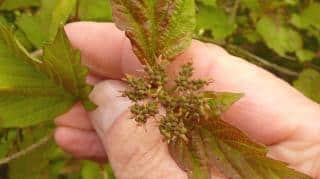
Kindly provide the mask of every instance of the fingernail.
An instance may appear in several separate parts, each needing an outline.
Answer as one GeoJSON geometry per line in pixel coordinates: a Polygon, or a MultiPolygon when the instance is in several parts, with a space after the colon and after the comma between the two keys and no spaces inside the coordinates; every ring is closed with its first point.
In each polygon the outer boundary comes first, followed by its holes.
{"type": "Polygon", "coordinates": [[[131,101],[126,97],[122,97],[122,93],[120,93],[126,89],[126,84],[120,81],[112,80],[103,81],[96,85],[94,89],[90,95],[90,99],[98,106],[97,109],[90,113],[89,115],[93,123],[93,125],[97,131],[101,135],[105,134],[119,116],[131,106],[131,101]]]}

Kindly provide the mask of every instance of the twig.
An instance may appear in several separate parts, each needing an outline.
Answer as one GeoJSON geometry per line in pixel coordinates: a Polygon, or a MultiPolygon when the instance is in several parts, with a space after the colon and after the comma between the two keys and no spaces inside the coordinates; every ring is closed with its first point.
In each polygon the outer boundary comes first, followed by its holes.
{"type": "Polygon", "coordinates": [[[6,164],[13,160],[25,155],[29,153],[35,149],[41,146],[46,144],[52,137],[54,135],[50,134],[42,138],[36,143],[33,144],[22,150],[7,157],[2,159],[0,159],[0,165],[6,164]]]}
{"type": "Polygon", "coordinates": [[[43,52],[43,50],[41,49],[37,49],[39,50],[36,50],[30,53],[32,54],[29,54],[33,57],[37,58],[38,57],[42,56],[43,52]]]}
{"type": "Polygon", "coordinates": [[[234,22],[237,15],[237,12],[240,4],[240,0],[236,0],[232,9],[229,21],[232,22],[234,22]]]}
{"type": "Polygon", "coordinates": [[[230,53],[236,56],[239,56],[243,58],[248,61],[260,66],[264,66],[267,68],[272,69],[282,74],[294,77],[296,77],[300,74],[298,72],[291,70],[276,64],[270,62],[240,47],[230,44],[220,43],[212,39],[203,37],[196,36],[195,39],[206,42],[216,44],[222,46],[230,53]]]}

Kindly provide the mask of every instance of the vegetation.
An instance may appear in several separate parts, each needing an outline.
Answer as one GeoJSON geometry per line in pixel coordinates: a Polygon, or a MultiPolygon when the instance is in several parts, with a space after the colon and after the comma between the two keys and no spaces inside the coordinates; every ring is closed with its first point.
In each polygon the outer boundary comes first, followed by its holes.
{"type": "MultiPolygon", "coordinates": [[[[192,38],[221,45],[230,52],[266,69],[285,80],[316,102],[320,102],[320,15],[320,3],[315,0],[272,0],[268,1],[258,0],[197,0],[194,5],[193,0],[178,0],[173,10],[181,9],[180,13],[176,13],[169,24],[161,24],[155,17],[144,14],[144,9],[138,12],[159,28],[143,29],[149,37],[144,37],[139,30],[141,26],[139,19],[129,19],[127,14],[116,13],[113,19],[120,29],[130,31],[128,36],[136,42],[135,53],[146,66],[147,75],[142,79],[128,76],[127,81],[133,88],[123,94],[138,102],[131,108],[137,122],[145,122],[148,117],[157,115],[157,105],[165,107],[168,113],[178,110],[182,111],[181,116],[169,115],[161,118],[159,129],[167,139],[171,153],[178,154],[184,151],[188,151],[184,157],[174,159],[187,171],[198,171],[189,173],[190,178],[208,178],[207,166],[199,162],[202,156],[197,156],[195,151],[202,150],[213,152],[212,148],[222,151],[231,150],[230,157],[237,155],[244,156],[249,154],[256,163],[248,161],[248,165],[259,165],[259,176],[269,176],[265,169],[279,177],[304,178],[308,177],[285,167],[283,163],[265,158],[265,147],[252,142],[240,131],[220,120],[217,115],[242,96],[240,94],[199,92],[197,91],[209,82],[201,80],[191,80],[193,66],[186,63],[176,81],[176,87],[172,89],[165,88],[166,76],[163,70],[168,62],[188,46],[192,38]],[[231,145],[223,140],[229,134],[214,132],[219,127],[236,134],[240,137],[231,139],[244,141],[251,149],[231,145]],[[194,149],[199,135],[209,140],[211,145],[194,149]],[[151,97],[151,102],[141,105],[138,101],[151,97]],[[185,115],[188,110],[193,110],[195,116],[185,115]],[[172,42],[182,44],[177,48],[172,48],[172,42]],[[219,148],[214,146],[217,142],[225,144],[219,148]],[[181,94],[188,95],[186,99],[182,98],[181,94]],[[138,89],[142,89],[142,93],[136,93],[138,89]],[[202,112],[198,106],[205,108],[202,112]],[[172,97],[176,95],[175,102],[172,97]],[[185,38],[175,39],[182,36],[185,38]]],[[[64,153],[53,143],[52,136],[53,124],[52,119],[68,110],[77,101],[81,101],[89,111],[95,107],[87,98],[92,88],[84,82],[88,69],[80,65],[80,56],[78,51],[72,48],[60,24],[77,21],[112,21],[111,6],[107,0],[1,0],[0,5],[0,165],[0,178],[18,179],[23,178],[102,178],[107,176],[113,178],[110,166],[99,166],[93,162],[76,160],[64,153]]],[[[131,8],[137,4],[126,6],[120,1],[112,0],[112,3],[122,8],[131,8]]],[[[233,171],[232,167],[222,171],[227,175],[233,171]]],[[[251,176],[247,170],[241,177],[251,176]]],[[[150,3],[147,8],[152,9],[154,4],[150,3]]],[[[120,10],[113,7],[113,12],[120,10]]],[[[225,159],[221,162],[229,164],[225,159]]],[[[155,12],[159,15],[164,12],[155,12]]]]}

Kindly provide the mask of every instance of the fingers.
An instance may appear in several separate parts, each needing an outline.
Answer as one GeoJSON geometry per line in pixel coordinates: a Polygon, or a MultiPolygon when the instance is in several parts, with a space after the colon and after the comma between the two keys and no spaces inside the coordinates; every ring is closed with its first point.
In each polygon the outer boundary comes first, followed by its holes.
{"type": "Polygon", "coordinates": [[[71,42],[75,48],[79,49],[82,53],[82,58],[84,63],[90,68],[92,72],[103,77],[116,79],[120,79],[123,75],[123,70],[127,72],[131,71],[135,71],[140,64],[137,59],[132,52],[129,40],[125,37],[124,33],[118,30],[113,23],[103,23],[81,22],[65,25],[65,30],[71,42]],[[125,69],[121,69],[124,62],[125,64],[125,69]]]}
{"type": "Polygon", "coordinates": [[[74,128],[82,130],[94,130],[92,126],[91,122],[89,119],[87,111],[86,111],[82,105],[83,104],[78,103],[68,112],[63,115],[56,118],[55,121],[56,125],[59,126],[65,127],[74,128]]]}
{"type": "Polygon", "coordinates": [[[100,141],[100,140],[94,131],[86,131],[74,128],[64,127],[58,127],[55,132],[55,138],[56,142],[62,149],[76,157],[80,159],[84,159],[93,160],[99,162],[105,162],[107,159],[104,149],[100,141]]]}

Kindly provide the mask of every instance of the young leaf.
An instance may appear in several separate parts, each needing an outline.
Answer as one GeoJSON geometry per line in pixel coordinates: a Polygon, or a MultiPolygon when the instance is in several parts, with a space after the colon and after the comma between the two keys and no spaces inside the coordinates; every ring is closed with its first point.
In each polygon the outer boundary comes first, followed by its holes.
{"type": "Polygon", "coordinates": [[[160,55],[165,59],[171,59],[183,51],[191,42],[193,32],[195,25],[195,9],[194,0],[176,0],[172,1],[166,0],[143,0],[139,1],[125,0],[111,0],[114,21],[121,30],[125,30],[127,35],[131,41],[135,53],[143,63],[153,64],[160,55]]]}
{"type": "Polygon", "coordinates": [[[208,101],[208,106],[209,104],[211,112],[210,110],[211,115],[213,115],[217,117],[219,116],[227,110],[227,109],[241,98],[243,97],[243,94],[234,93],[224,92],[204,92],[204,94],[208,101]]]}
{"type": "Polygon", "coordinates": [[[64,32],[60,31],[54,44],[46,46],[44,51],[45,55],[43,61],[32,59],[23,48],[14,36],[12,31],[3,25],[0,28],[0,128],[17,127],[24,127],[36,124],[43,121],[52,119],[57,116],[65,112],[78,100],[82,100],[87,103],[86,95],[90,92],[90,87],[85,84],[85,78],[87,71],[85,68],[80,66],[80,58],[78,53],[72,49],[70,44],[66,40],[64,32]]]}
{"type": "MultiPolygon", "coordinates": [[[[209,118],[211,119],[201,121],[200,124],[191,123],[189,127],[188,138],[189,140],[187,144],[185,141],[175,142],[171,143],[169,148],[172,156],[182,168],[190,174],[197,172],[194,167],[185,162],[190,160],[195,161],[201,161],[201,163],[197,164],[197,168],[214,167],[216,168],[228,178],[236,179],[259,178],[277,179],[279,178],[302,179],[311,179],[311,177],[288,168],[286,164],[282,162],[267,158],[266,155],[266,149],[265,147],[250,140],[244,133],[227,123],[217,118],[209,118]],[[197,155],[181,155],[181,154],[192,153],[197,155]],[[176,155],[179,150],[180,155],[176,155]]],[[[199,179],[190,175],[189,175],[191,179],[199,179]]],[[[211,177],[201,177],[204,179],[208,179],[211,177]]]]}
{"type": "Polygon", "coordinates": [[[89,69],[83,67],[81,64],[80,52],[72,47],[64,31],[61,27],[53,43],[44,47],[43,58],[43,65],[42,65],[45,69],[46,74],[58,84],[60,85],[71,94],[77,98],[82,100],[87,108],[88,109],[93,109],[94,105],[89,101],[88,96],[92,89],[92,87],[86,84],[86,77],[89,69]]]}

